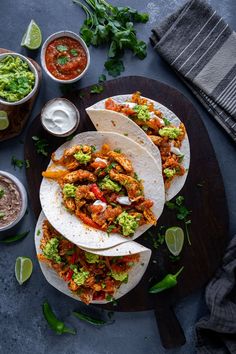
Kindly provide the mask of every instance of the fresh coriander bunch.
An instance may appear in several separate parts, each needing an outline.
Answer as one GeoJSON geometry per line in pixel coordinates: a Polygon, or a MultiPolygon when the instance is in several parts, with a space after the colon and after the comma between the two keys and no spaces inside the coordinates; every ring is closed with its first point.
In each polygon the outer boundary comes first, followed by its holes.
{"type": "Polygon", "coordinates": [[[126,49],[130,49],[139,59],[144,59],[147,54],[147,49],[146,44],[143,40],[138,40],[134,26],[134,23],[146,23],[150,17],[145,13],[140,13],[136,10],[129,7],[119,7],[113,6],[104,0],[84,0],[84,2],[77,0],[73,0],[74,3],[79,4],[86,14],[86,18],[80,30],[80,34],[85,41],[87,45],[99,46],[105,44],[109,45],[108,56],[109,58],[104,65],[109,75],[116,77],[125,69],[121,59],[126,49]]]}

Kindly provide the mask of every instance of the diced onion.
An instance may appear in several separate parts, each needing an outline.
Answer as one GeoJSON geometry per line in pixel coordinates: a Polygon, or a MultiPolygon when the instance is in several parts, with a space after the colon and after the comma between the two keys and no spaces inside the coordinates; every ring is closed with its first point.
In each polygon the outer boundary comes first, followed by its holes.
{"type": "Polygon", "coordinates": [[[107,204],[106,203],[101,201],[102,200],[97,200],[92,204],[94,205],[98,205],[102,206],[103,210],[102,208],[102,212],[106,210],[107,206],[107,204]]]}
{"type": "Polygon", "coordinates": [[[117,197],[116,201],[120,204],[125,205],[131,205],[132,203],[128,196],[119,196],[121,197],[117,197]]]}

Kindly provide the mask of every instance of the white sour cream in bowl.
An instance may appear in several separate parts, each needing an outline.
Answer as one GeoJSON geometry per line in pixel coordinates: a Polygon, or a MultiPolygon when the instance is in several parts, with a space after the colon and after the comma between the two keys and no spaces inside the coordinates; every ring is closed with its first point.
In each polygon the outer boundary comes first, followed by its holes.
{"type": "Polygon", "coordinates": [[[77,128],[80,120],[80,116],[79,112],[73,103],[68,100],[64,98],[57,98],[49,101],[47,103],[43,108],[41,114],[41,121],[44,129],[53,135],[60,137],[68,136],[74,132],[77,128]]]}

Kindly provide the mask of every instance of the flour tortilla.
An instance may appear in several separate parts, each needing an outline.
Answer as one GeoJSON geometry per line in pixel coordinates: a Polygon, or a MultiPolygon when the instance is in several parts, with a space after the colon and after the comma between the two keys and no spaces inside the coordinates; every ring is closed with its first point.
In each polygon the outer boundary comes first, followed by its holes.
{"type": "MultiPolygon", "coordinates": [[[[156,145],[152,142],[141,128],[125,115],[114,111],[106,110],[105,107],[105,100],[100,101],[86,109],[89,116],[95,127],[99,131],[113,131],[121,134],[128,133],[129,138],[137,142],[148,150],[156,160],[159,165],[161,159],[160,152],[156,145]]],[[[170,187],[165,193],[165,197],[167,201],[171,200],[176,195],[177,195],[184,185],[186,180],[190,163],[190,148],[187,133],[181,147],[180,151],[184,156],[182,164],[186,168],[186,173],[182,176],[176,176],[171,183],[170,187]]],[[[146,98],[151,102],[153,102],[156,109],[160,110],[171,123],[177,127],[180,125],[181,121],[175,114],[166,107],[156,101],[146,98]]],[[[125,103],[125,101],[130,100],[133,94],[127,94],[125,95],[119,95],[111,97],[113,99],[118,103],[125,103]]]]}
{"type": "MultiPolygon", "coordinates": [[[[140,258],[139,262],[132,267],[129,272],[129,279],[127,284],[122,284],[119,288],[114,295],[114,299],[118,299],[126,294],[130,291],[139,283],[143,276],[147,268],[151,255],[151,250],[144,247],[133,241],[127,242],[106,250],[95,251],[93,250],[87,250],[91,253],[107,256],[123,256],[133,254],[140,253],[140,258]]],[[[59,277],[57,272],[51,268],[44,262],[39,262],[42,272],[49,283],[58,290],[70,297],[81,302],[80,297],[70,291],[67,284],[63,279],[59,277]]],[[[43,252],[40,248],[40,241],[43,235],[43,231],[42,228],[43,222],[46,218],[43,212],[41,212],[35,230],[35,245],[37,254],[41,254],[43,252]]],[[[110,302],[106,300],[97,300],[90,303],[93,304],[104,304],[110,302]]]]}
{"type": "MultiPolygon", "coordinates": [[[[61,189],[58,183],[51,179],[43,178],[40,189],[40,199],[43,211],[51,224],[55,228],[64,236],[72,242],[79,246],[91,249],[104,249],[112,247],[121,243],[136,239],[153,225],[148,224],[140,226],[132,237],[125,237],[117,233],[111,233],[109,237],[107,233],[90,227],[84,224],[79,218],[67,211],[63,204],[61,189]]],[[[159,218],[163,210],[165,199],[163,179],[161,171],[161,167],[149,153],[143,148],[132,140],[119,134],[111,132],[84,132],[76,136],[70,141],[65,143],[56,150],[55,157],[60,158],[65,150],[72,146],[82,144],[95,145],[99,151],[104,143],[110,144],[111,149],[121,149],[132,162],[134,170],[143,181],[145,198],[152,200],[154,204],[152,210],[156,218],[159,218]]],[[[53,163],[50,161],[49,166],[53,163]]]]}

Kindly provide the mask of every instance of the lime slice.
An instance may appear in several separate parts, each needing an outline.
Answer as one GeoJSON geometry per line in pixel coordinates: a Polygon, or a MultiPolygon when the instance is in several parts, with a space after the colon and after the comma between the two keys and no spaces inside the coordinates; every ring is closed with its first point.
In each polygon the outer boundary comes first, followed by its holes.
{"type": "Polygon", "coordinates": [[[15,274],[16,278],[20,285],[21,285],[30,278],[31,274],[32,274],[33,266],[31,259],[27,257],[17,257],[15,265],[15,274]]]}
{"type": "Polygon", "coordinates": [[[33,50],[37,49],[41,46],[42,40],[42,36],[41,31],[39,27],[35,22],[34,20],[31,20],[26,32],[23,37],[21,42],[21,46],[23,46],[31,50],[33,50]]]}
{"type": "Polygon", "coordinates": [[[169,250],[174,256],[178,256],[180,253],[183,247],[184,239],[184,233],[182,228],[175,226],[177,227],[172,227],[167,229],[165,233],[165,241],[167,246],[169,250]]]}
{"type": "Polygon", "coordinates": [[[0,131],[3,130],[7,129],[9,125],[9,121],[8,117],[7,112],[3,111],[0,111],[0,131]]]}

